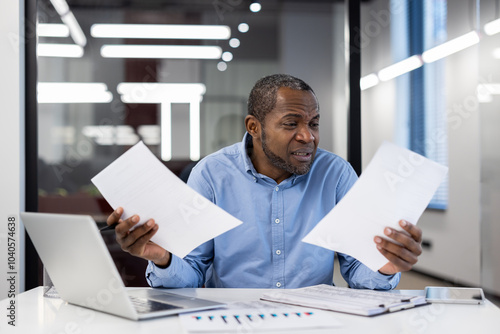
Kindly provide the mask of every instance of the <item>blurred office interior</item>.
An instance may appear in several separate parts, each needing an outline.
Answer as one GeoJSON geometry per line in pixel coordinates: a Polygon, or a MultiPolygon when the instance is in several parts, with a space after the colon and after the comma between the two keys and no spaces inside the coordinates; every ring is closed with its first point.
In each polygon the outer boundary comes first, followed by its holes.
{"type": "MultiPolygon", "coordinates": [[[[184,175],[196,161],[224,146],[240,141],[243,135],[248,93],[258,78],[273,73],[288,73],[309,82],[317,94],[321,110],[321,147],[348,159],[354,95],[360,95],[360,169],[364,169],[380,144],[387,140],[411,149],[449,167],[449,174],[419,221],[424,234],[423,252],[414,271],[403,275],[404,289],[422,289],[425,284],[480,286],[494,298],[500,294],[500,152],[497,147],[500,142],[500,0],[367,0],[359,2],[359,23],[348,33],[354,19],[349,16],[349,1],[319,0],[146,0],[27,0],[23,8],[36,10],[25,34],[35,38],[34,48],[26,44],[26,55],[20,61],[36,60],[26,68],[26,96],[35,98],[34,103],[21,103],[20,119],[37,122],[32,130],[36,138],[21,142],[22,152],[36,152],[36,160],[27,161],[20,173],[23,186],[18,205],[25,208],[24,195],[36,199],[27,205],[41,212],[89,214],[101,225],[112,210],[89,179],[141,139],[165,165],[178,175],[184,175]],[[359,64],[353,63],[353,55],[360,55],[359,64]],[[24,179],[23,169],[32,175],[24,179]],[[350,39],[357,39],[355,48],[350,39]]],[[[104,236],[126,285],[145,285],[144,273],[145,263],[121,252],[111,233],[104,236]]],[[[28,249],[21,260],[38,266],[24,279],[26,289],[42,282],[43,266],[28,249]]],[[[0,11],[14,11],[11,4],[2,1],[0,11]]]]}

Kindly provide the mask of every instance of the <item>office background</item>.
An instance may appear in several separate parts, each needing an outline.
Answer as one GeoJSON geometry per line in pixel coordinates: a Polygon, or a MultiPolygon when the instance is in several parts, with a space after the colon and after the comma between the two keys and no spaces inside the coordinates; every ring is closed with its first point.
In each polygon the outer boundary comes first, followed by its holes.
{"type": "MultiPolygon", "coordinates": [[[[36,136],[36,200],[39,211],[92,214],[98,221],[103,221],[110,209],[91,185],[90,178],[141,138],[178,175],[193,162],[225,145],[241,140],[248,93],[256,80],[269,73],[284,72],[300,77],[310,84],[317,93],[321,108],[321,147],[348,158],[349,91],[346,61],[350,55],[345,35],[347,10],[344,1],[263,1],[261,11],[249,12],[250,1],[107,1],[105,5],[83,0],[66,1],[86,40],[70,30],[57,37],[41,34],[40,28],[60,27],[63,19],[57,8],[58,1],[40,0],[21,2],[5,2],[0,5],[1,63],[2,73],[0,90],[4,109],[1,113],[2,167],[1,220],[24,209],[26,197],[33,185],[25,170],[34,170],[33,161],[25,161],[25,152],[33,149],[30,134],[36,136]],[[92,26],[99,23],[168,24],[198,24],[228,26],[231,35],[212,40],[93,37],[92,26]],[[214,59],[126,58],[123,52],[116,56],[105,55],[103,45],[177,45],[218,46],[214,59]],[[23,43],[23,36],[34,38],[34,19],[25,26],[24,12],[34,6],[38,23],[38,50],[36,83],[29,62],[34,43],[23,43]],[[150,97],[161,87],[156,83],[176,85],[185,90],[165,102],[150,97]],[[53,83],[96,83],[91,91],[76,97],[70,94],[89,88],[81,85],[65,93],[53,83]],[[50,55],[51,49],[61,44],[71,45],[70,56],[50,55]],[[24,97],[38,88],[38,102],[34,106],[24,97]],[[171,128],[170,145],[160,132],[171,128]],[[36,112],[37,125],[31,124],[30,112],[36,112]],[[125,83],[136,82],[127,96],[125,83]],[[180,84],[200,84],[190,91],[180,84]],[[241,23],[249,24],[245,33],[241,23]],[[169,113],[171,122],[165,122],[169,113]],[[93,96],[94,100],[81,100],[93,96]]],[[[384,139],[416,149],[424,148],[424,153],[450,167],[449,178],[442,188],[435,207],[426,211],[418,223],[424,233],[424,251],[415,270],[456,284],[481,286],[488,292],[500,295],[500,260],[495,255],[500,253],[500,207],[500,152],[495,147],[499,143],[500,71],[500,34],[487,34],[485,24],[499,18],[499,1],[403,1],[374,0],[361,2],[361,24],[359,29],[361,60],[361,114],[362,160],[364,167],[384,139]],[[476,31],[468,47],[439,60],[425,62],[424,51],[476,31]],[[393,76],[381,70],[411,58],[413,70],[393,76]]],[[[111,236],[104,235],[127,284],[141,282],[141,264],[116,250],[111,236]],[[136,263],[128,270],[123,263],[136,263]]],[[[16,255],[20,276],[18,283],[22,292],[26,280],[24,266],[26,257],[24,236],[21,231],[16,255]]],[[[0,232],[0,246],[6,245],[7,232],[0,232]]],[[[1,257],[0,268],[6,268],[6,257],[1,257]]],[[[28,269],[40,274],[41,267],[28,269]]]]}

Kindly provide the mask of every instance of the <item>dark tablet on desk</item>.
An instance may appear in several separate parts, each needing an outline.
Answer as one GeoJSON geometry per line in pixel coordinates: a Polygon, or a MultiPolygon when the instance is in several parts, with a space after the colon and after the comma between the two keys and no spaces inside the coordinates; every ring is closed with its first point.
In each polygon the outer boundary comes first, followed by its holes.
{"type": "Polygon", "coordinates": [[[483,304],[485,299],[483,291],[481,288],[448,287],[431,287],[429,286],[425,288],[426,301],[433,303],[446,303],[469,304],[483,304]]]}

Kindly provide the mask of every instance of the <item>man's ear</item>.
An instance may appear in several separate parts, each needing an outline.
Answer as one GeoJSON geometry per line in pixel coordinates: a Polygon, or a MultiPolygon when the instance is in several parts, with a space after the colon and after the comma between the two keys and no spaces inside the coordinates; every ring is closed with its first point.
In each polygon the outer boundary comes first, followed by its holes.
{"type": "Polygon", "coordinates": [[[251,115],[247,115],[245,119],[245,123],[246,131],[254,138],[260,138],[261,126],[262,126],[255,116],[251,115]]]}

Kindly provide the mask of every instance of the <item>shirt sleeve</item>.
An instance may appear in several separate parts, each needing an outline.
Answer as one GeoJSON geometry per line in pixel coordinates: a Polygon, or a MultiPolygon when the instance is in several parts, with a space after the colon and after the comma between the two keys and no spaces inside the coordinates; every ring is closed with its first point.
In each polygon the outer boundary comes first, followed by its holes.
{"type": "MultiPolygon", "coordinates": [[[[166,268],[159,268],[153,262],[149,261],[146,271],[146,280],[151,287],[178,288],[195,288],[202,287],[205,282],[205,273],[212,263],[213,259],[213,240],[210,240],[195,249],[183,259],[172,254],[172,259],[170,265],[166,268]]],[[[210,188],[202,178],[198,171],[194,167],[188,181],[188,185],[196,191],[208,199],[213,202],[213,195],[210,188]]]]}
{"type": "Polygon", "coordinates": [[[212,262],[213,245],[213,241],[211,240],[198,247],[189,254],[183,259],[180,258],[172,254],[172,259],[170,265],[166,268],[158,268],[153,262],[149,261],[146,271],[146,279],[151,287],[178,288],[197,288],[203,286],[205,279],[205,275],[206,271],[212,262]]]}
{"type": "Polygon", "coordinates": [[[373,271],[356,259],[345,254],[337,253],[339,261],[341,274],[351,288],[379,290],[390,290],[395,288],[400,281],[401,273],[399,273],[392,275],[386,275],[373,271]]]}
{"type": "MultiPolygon", "coordinates": [[[[341,274],[351,288],[382,290],[390,290],[395,288],[399,282],[401,274],[399,273],[389,276],[373,271],[353,257],[341,253],[337,253],[339,261],[341,274]]],[[[336,192],[337,196],[337,203],[341,200],[358,179],[358,177],[353,169],[349,164],[349,167],[343,174],[337,186],[336,192]]]]}

